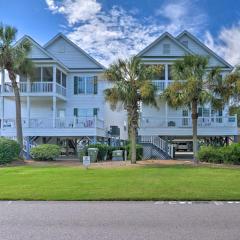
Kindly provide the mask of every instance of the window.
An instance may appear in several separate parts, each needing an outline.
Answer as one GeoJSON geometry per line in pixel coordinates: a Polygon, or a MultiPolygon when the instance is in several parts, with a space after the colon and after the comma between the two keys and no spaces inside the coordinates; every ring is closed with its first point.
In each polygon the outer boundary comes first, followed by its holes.
{"type": "Polygon", "coordinates": [[[34,70],[33,76],[32,79],[33,82],[40,82],[41,80],[41,68],[40,67],[36,67],[34,70]]]}
{"type": "Polygon", "coordinates": [[[66,87],[66,74],[62,73],[62,86],[66,87]]]}
{"type": "Polygon", "coordinates": [[[43,73],[42,80],[44,82],[52,82],[53,80],[53,68],[51,67],[43,67],[42,70],[42,75],[43,73]]]}
{"type": "Polygon", "coordinates": [[[99,109],[97,108],[74,108],[73,111],[73,115],[76,117],[90,117],[97,116],[99,111],[99,109]]]}
{"type": "Polygon", "coordinates": [[[162,71],[158,74],[154,75],[153,80],[165,80],[165,65],[162,65],[162,71]]]}
{"type": "Polygon", "coordinates": [[[89,94],[94,92],[94,78],[92,77],[86,77],[86,93],[89,94]]]}
{"type": "Polygon", "coordinates": [[[208,108],[199,107],[198,110],[198,116],[201,117],[209,117],[210,115],[210,109],[208,108]]]}
{"type": "Polygon", "coordinates": [[[163,54],[170,54],[170,44],[163,44],[163,54]]]}
{"type": "Polygon", "coordinates": [[[27,75],[20,75],[20,82],[27,82],[27,75]]]}
{"type": "Polygon", "coordinates": [[[172,73],[172,65],[168,65],[168,80],[173,80],[172,73]]]}
{"type": "Polygon", "coordinates": [[[56,69],[56,82],[59,84],[61,84],[61,71],[58,69],[56,69]]]}
{"type": "Polygon", "coordinates": [[[188,42],[189,41],[185,40],[181,42],[183,43],[182,44],[187,48],[188,48],[188,42]]]}
{"type": "Polygon", "coordinates": [[[80,94],[97,94],[98,89],[97,82],[97,76],[91,77],[90,76],[86,77],[79,77],[75,76],[74,79],[74,93],[75,95],[80,94]]]}

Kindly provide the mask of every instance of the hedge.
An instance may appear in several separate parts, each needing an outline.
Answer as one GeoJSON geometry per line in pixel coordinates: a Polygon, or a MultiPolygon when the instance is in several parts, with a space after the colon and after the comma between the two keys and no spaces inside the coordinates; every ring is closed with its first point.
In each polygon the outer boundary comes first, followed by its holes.
{"type": "Polygon", "coordinates": [[[10,163],[11,162],[18,159],[20,152],[21,151],[20,146],[15,140],[11,140],[3,137],[0,137],[0,164],[10,163]]]}
{"type": "Polygon", "coordinates": [[[31,155],[33,159],[38,160],[53,160],[57,158],[60,154],[60,147],[58,145],[52,144],[43,144],[32,148],[30,151],[30,155],[31,155]]]}
{"type": "Polygon", "coordinates": [[[235,164],[240,164],[240,144],[233,143],[231,145],[223,147],[203,146],[199,151],[197,155],[198,160],[202,162],[216,163],[235,164]]]}

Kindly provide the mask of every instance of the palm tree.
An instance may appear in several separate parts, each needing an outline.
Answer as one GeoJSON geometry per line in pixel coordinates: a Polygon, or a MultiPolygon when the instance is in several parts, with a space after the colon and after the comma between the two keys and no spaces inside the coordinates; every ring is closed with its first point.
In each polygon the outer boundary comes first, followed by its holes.
{"type": "MultiPolygon", "coordinates": [[[[17,29],[13,27],[9,26],[0,25],[0,70],[7,70],[12,86],[15,97],[16,115],[16,130],[17,140],[20,145],[21,149],[23,149],[23,135],[22,131],[21,112],[21,104],[19,90],[17,82],[17,75],[26,74],[33,74],[33,64],[27,57],[27,56],[31,49],[31,43],[27,40],[25,40],[16,45],[14,45],[16,38],[17,33],[17,29]]],[[[22,158],[22,151],[21,156],[22,158]]]]}
{"type": "Polygon", "coordinates": [[[159,65],[144,65],[139,58],[135,57],[128,60],[119,60],[108,68],[105,73],[106,78],[113,83],[113,87],[105,90],[105,98],[110,104],[112,109],[116,110],[117,106],[121,106],[127,111],[128,119],[129,133],[131,145],[131,162],[136,164],[136,138],[138,126],[139,118],[140,103],[157,107],[155,95],[156,90],[151,80],[155,74],[161,73],[162,67],[159,65]]]}
{"type": "Polygon", "coordinates": [[[175,61],[172,67],[172,74],[175,81],[166,89],[161,97],[165,99],[171,107],[181,107],[185,106],[190,108],[192,112],[192,124],[193,146],[194,162],[197,163],[196,155],[198,150],[197,123],[198,119],[198,105],[203,105],[204,103],[211,102],[214,107],[220,107],[221,102],[214,92],[220,81],[220,68],[215,68],[209,71],[208,70],[208,58],[203,56],[195,55],[186,55],[183,59],[175,61]]]}

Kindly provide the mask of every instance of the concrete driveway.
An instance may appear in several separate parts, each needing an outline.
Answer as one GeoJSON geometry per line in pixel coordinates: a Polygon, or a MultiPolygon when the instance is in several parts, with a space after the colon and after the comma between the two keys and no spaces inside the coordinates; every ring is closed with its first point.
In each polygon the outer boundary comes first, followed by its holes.
{"type": "Polygon", "coordinates": [[[149,240],[179,240],[216,240],[240,240],[240,202],[219,202],[203,203],[181,202],[9,202],[0,202],[0,240],[75,240],[79,239],[84,240],[149,240]]]}

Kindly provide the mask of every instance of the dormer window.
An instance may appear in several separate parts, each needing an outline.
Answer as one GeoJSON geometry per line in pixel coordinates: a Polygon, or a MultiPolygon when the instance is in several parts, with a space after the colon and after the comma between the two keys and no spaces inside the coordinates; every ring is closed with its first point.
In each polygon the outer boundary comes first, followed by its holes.
{"type": "Polygon", "coordinates": [[[183,43],[182,44],[187,48],[188,48],[188,42],[189,41],[185,40],[181,42],[183,43]]]}
{"type": "Polygon", "coordinates": [[[170,44],[163,44],[163,54],[170,54],[170,44]]]}

